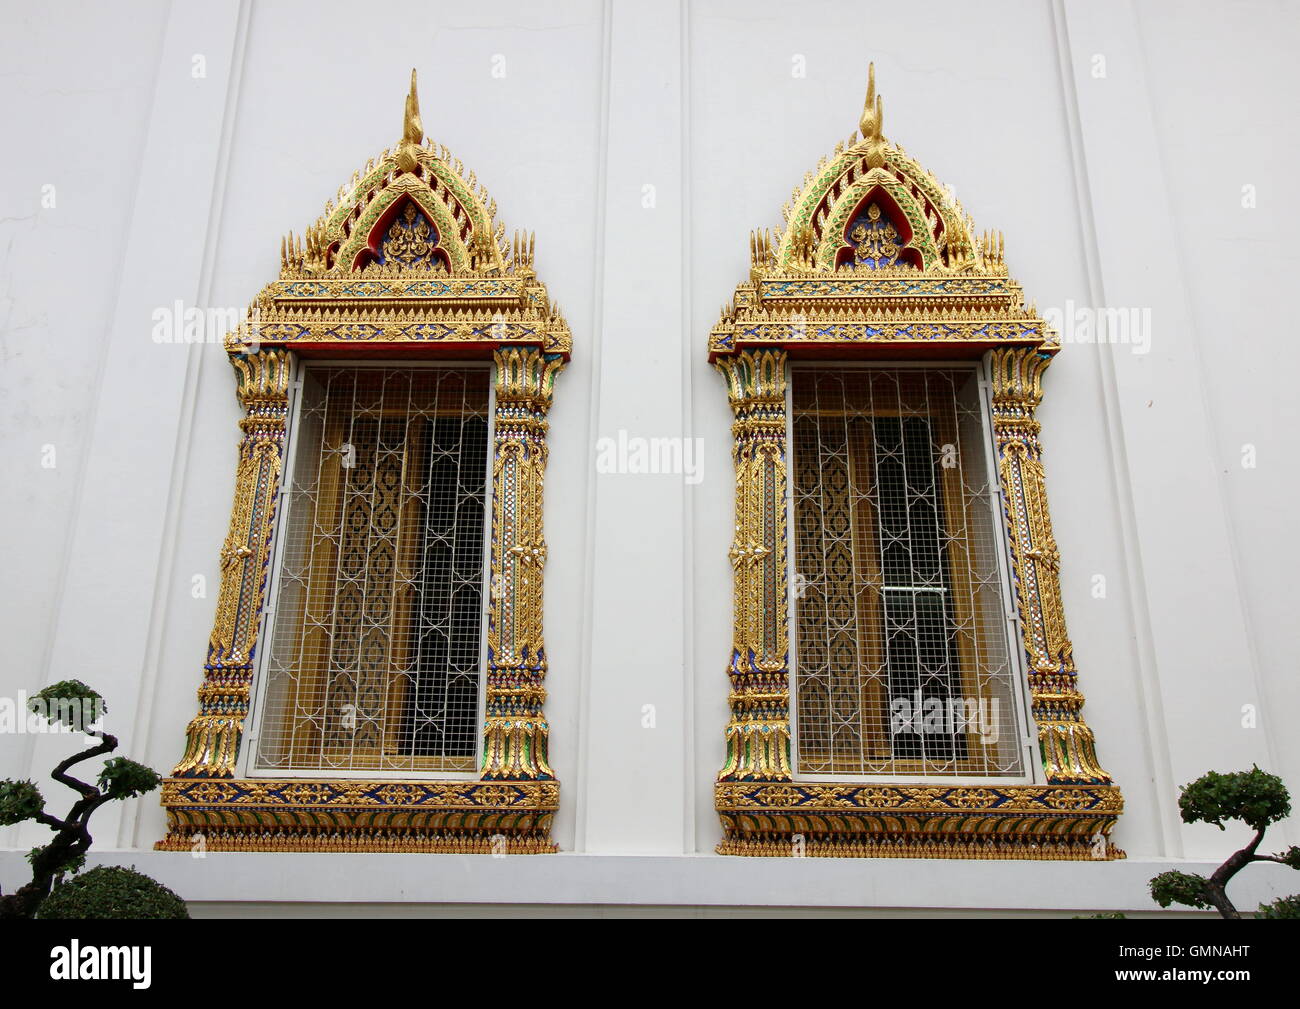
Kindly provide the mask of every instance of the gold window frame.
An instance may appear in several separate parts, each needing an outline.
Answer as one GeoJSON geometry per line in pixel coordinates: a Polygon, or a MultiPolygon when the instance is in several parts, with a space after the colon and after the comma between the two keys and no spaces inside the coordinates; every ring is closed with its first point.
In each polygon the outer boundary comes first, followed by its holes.
{"type": "Polygon", "coordinates": [[[225,339],[244,413],[229,531],[221,553],[221,581],[196,714],[187,727],[184,754],[161,789],[169,829],[156,848],[186,852],[199,843],[211,850],[546,853],[557,849],[550,835],[560,787],[547,759],[549,730],[544,711],[547,662],[542,630],[543,500],[547,423],[556,378],[571,354],[570,328],[534,272],[534,238],[517,233],[508,243],[487,193],[447,148],[424,139],[413,70],[400,142],[358,171],[302,238],[289,234],[281,245],[281,275],[259,293],[242,325],[225,339]],[[239,778],[239,752],[252,694],[258,638],[272,556],[292,377],[298,358],[400,362],[490,360],[493,364],[488,645],[481,764],[477,780],[351,776],[239,778]],[[382,264],[371,253],[409,204],[438,234],[432,249],[416,234],[382,264]]]}
{"type": "Polygon", "coordinates": [[[1006,269],[1002,236],[977,232],[951,191],[882,134],[883,110],[871,70],[860,127],[809,175],[784,210],[785,230],[750,234],[751,270],[709,335],[709,359],[725,379],[734,419],[735,531],[729,554],[734,570],[734,621],[725,763],[715,786],[715,804],[723,831],[718,853],[753,856],[835,856],[1082,859],[1123,858],[1109,837],[1124,806],[1120,790],[1097,760],[1093,731],[1087,726],[1061,600],[1058,551],[1051,531],[1036,409],[1041,401],[1043,372],[1061,346],[1006,269]],[[935,775],[909,782],[796,780],[791,761],[787,459],[787,374],[791,360],[980,362],[991,385],[990,413],[1016,607],[1023,640],[1028,699],[1041,763],[1037,784],[957,783],[935,775]],[[850,226],[873,201],[900,215],[887,260],[841,270],[850,226]]]}

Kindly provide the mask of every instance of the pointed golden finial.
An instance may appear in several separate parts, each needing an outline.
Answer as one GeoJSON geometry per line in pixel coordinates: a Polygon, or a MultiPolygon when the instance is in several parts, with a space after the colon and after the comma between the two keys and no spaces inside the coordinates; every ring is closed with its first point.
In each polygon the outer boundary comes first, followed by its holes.
{"type": "Polygon", "coordinates": [[[879,168],[885,164],[885,141],[882,133],[883,117],[883,99],[876,94],[874,71],[874,63],[870,63],[868,89],[859,126],[862,137],[867,144],[866,162],[869,168],[879,168]]]}
{"type": "Polygon", "coordinates": [[[399,167],[406,172],[413,172],[418,164],[418,151],[424,137],[424,132],[420,116],[417,88],[416,70],[412,68],[410,89],[405,101],[403,133],[397,159],[399,167]]]}

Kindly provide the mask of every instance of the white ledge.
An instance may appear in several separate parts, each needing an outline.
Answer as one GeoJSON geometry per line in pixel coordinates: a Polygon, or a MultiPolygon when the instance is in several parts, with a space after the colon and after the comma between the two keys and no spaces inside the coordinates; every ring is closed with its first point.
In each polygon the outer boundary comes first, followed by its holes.
{"type": "MultiPolygon", "coordinates": [[[[249,853],[208,852],[202,859],[189,853],[122,850],[91,852],[87,864],[130,865],[172,888],[192,905],[224,905],[223,913],[239,915],[239,903],[316,905],[282,910],[291,914],[330,913],[330,905],[551,905],[736,908],[740,907],[1093,913],[1114,910],[1143,913],[1161,911],[1148,895],[1147,880],[1171,868],[1208,875],[1218,863],[1135,858],[1109,862],[932,859],[760,858],[710,855],[594,855],[571,853],[524,856],[429,854],[249,853]]],[[[1243,912],[1297,889],[1292,869],[1271,864],[1248,866],[1232,884],[1230,896],[1243,912]]],[[[0,877],[9,891],[29,878],[24,852],[4,851],[0,853],[0,877]]]]}

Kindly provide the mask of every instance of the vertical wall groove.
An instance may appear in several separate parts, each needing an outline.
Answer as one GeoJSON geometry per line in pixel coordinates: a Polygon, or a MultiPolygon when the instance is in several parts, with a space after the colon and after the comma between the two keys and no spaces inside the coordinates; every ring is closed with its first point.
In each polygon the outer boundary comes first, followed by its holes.
{"type": "MultiPolygon", "coordinates": [[[[187,474],[206,344],[189,345],[180,418],[172,456],[170,490],[165,511],[165,521],[154,586],[144,665],[141,672],[141,689],[130,736],[137,743],[145,763],[153,762],[156,735],[148,731],[156,704],[161,649],[170,611],[169,600],[176,587],[176,560],[182,501],[186,495],[187,474]]],[[[220,239],[223,206],[228,192],[230,158],[242,95],[243,66],[247,53],[252,0],[241,0],[236,15],[237,21],[210,200],[197,291],[197,306],[210,304],[217,249],[220,239]]],[[[124,817],[119,829],[118,846],[139,846],[142,819],[147,807],[137,802],[134,818],[124,817]]]]}

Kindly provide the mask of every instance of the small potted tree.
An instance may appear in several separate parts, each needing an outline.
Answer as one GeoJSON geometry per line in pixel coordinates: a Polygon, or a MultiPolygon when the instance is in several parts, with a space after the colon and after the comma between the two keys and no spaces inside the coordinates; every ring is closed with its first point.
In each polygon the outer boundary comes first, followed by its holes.
{"type": "MultiPolygon", "coordinates": [[[[1226,894],[1227,883],[1241,870],[1254,862],[1275,862],[1300,870],[1300,846],[1292,846],[1284,852],[1269,855],[1257,853],[1267,828],[1290,814],[1289,794],[1281,779],[1254,766],[1251,771],[1224,774],[1211,771],[1181,789],[1179,804],[1183,822],[1210,822],[1225,831],[1225,821],[1239,820],[1255,831],[1255,836],[1246,846],[1233,853],[1210,877],[1176,871],[1163,873],[1153,878],[1149,884],[1152,897],[1163,908],[1175,903],[1198,908],[1215,907],[1224,918],[1243,917],[1226,894]]],[[[1300,918],[1300,894],[1260,905],[1258,918],[1300,918]]]]}
{"type": "MultiPolygon", "coordinates": [[[[59,725],[99,740],[97,744],[70,756],[55,766],[50,777],[78,793],[80,797],[62,818],[47,812],[44,799],[34,781],[6,779],[0,782],[0,825],[11,825],[30,820],[47,825],[55,834],[47,844],[34,848],[28,855],[32,870],[32,880],[10,894],[0,895],[0,918],[32,918],[65,874],[78,872],[93,841],[87,825],[92,814],[106,803],[142,795],[158,787],[162,779],[152,769],[121,756],[105,761],[94,786],[69,774],[74,765],[117,750],[117,738],[93,727],[107,710],[100,695],[79,680],[67,680],[48,686],[30,698],[27,708],[52,726],[59,725]]],[[[127,884],[121,870],[109,872],[95,870],[85,876],[91,890],[113,883],[117,904],[137,881],[127,884]]],[[[119,918],[138,915],[114,914],[119,918]]]]}

